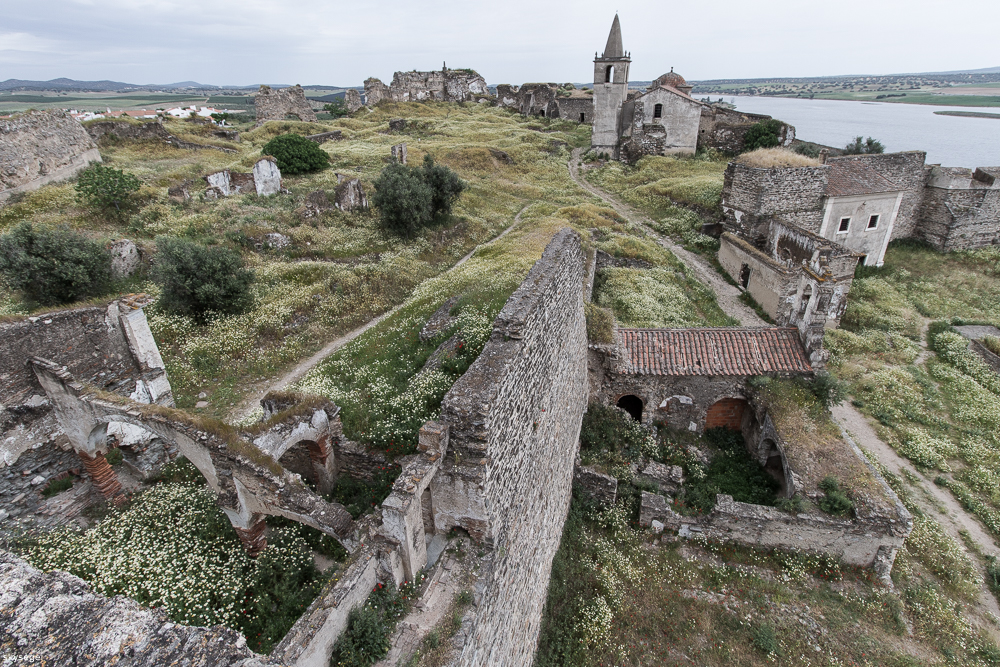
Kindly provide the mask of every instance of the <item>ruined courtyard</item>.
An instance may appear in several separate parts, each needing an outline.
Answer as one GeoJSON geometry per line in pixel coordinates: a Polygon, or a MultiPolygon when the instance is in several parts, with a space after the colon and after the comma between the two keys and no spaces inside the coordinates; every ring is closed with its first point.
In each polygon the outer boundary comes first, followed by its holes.
{"type": "Polygon", "coordinates": [[[0,652],[5,664],[406,665],[802,664],[990,664],[1000,661],[998,587],[1000,397],[998,167],[928,165],[920,152],[806,158],[795,152],[795,128],[779,122],[778,146],[768,162],[741,147],[750,128],[767,120],[692,99],[686,80],[671,69],[643,92],[628,91],[629,56],[617,16],[588,92],[540,83],[490,85],[472,69],[396,73],[389,86],[374,78],[345,98],[346,116],[320,121],[301,88],[260,87],[256,115],[225,129],[196,119],[81,123],[54,112],[33,112],[2,122],[4,172],[0,233],[22,224],[79,228],[108,246],[114,287],[99,296],[46,307],[5,285],[0,303],[0,652]],[[247,309],[198,317],[169,310],[157,269],[171,238],[232,249],[253,278],[247,309]],[[426,173],[437,163],[463,181],[451,211],[406,234],[380,223],[379,180],[385,172],[426,173]],[[138,176],[133,210],[95,213],[79,204],[73,178],[95,160],[138,176]],[[293,134],[321,150],[330,164],[309,173],[283,173],[264,145],[293,134]],[[377,663],[361,629],[366,618],[380,630],[377,663]]]}

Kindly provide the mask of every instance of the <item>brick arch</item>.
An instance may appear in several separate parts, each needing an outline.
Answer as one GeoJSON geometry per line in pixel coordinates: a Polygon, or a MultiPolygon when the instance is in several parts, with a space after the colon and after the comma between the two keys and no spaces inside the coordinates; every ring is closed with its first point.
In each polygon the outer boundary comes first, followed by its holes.
{"type": "Polygon", "coordinates": [[[742,431],[743,416],[748,404],[747,400],[741,396],[721,397],[707,409],[704,429],[722,427],[737,431],[742,431]]]}

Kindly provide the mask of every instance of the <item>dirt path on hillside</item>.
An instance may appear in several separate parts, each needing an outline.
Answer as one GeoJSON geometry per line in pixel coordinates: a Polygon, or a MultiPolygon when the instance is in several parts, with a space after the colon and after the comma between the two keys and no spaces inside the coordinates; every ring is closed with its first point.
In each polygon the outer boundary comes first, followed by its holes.
{"type": "MultiPolygon", "coordinates": [[[[260,400],[270,391],[280,391],[299,381],[310,371],[317,366],[326,358],[356,338],[394,314],[406,303],[404,302],[355,329],[326,344],[322,349],[300,363],[276,380],[269,380],[259,384],[229,414],[230,421],[239,421],[249,416],[260,404],[260,400]]],[[[444,273],[454,270],[469,260],[479,248],[486,244],[501,239],[511,231],[520,223],[522,215],[531,204],[524,205],[515,216],[512,224],[495,237],[486,242],[475,247],[444,273]]]]}
{"type": "Polygon", "coordinates": [[[758,316],[754,310],[740,301],[741,290],[730,284],[702,257],[685,249],[654,231],[649,225],[652,221],[647,217],[605,191],[586,181],[579,172],[582,149],[577,148],[573,150],[568,166],[571,178],[579,185],[608,204],[620,215],[630,222],[639,226],[660,245],[674,254],[694,276],[697,280],[710,287],[715,294],[720,307],[724,313],[738,320],[743,327],[764,327],[769,325],[758,316]]]}
{"type": "MultiPolygon", "coordinates": [[[[831,409],[834,421],[844,429],[858,445],[875,455],[880,463],[890,472],[909,482],[914,492],[911,497],[925,514],[939,522],[946,532],[965,549],[965,543],[958,532],[964,529],[986,556],[1000,554],[992,536],[978,520],[967,512],[947,489],[937,486],[890,446],[879,438],[869,421],[847,400],[831,409]],[[911,483],[916,478],[920,483],[911,483]]],[[[979,597],[979,607],[1000,617],[1000,605],[984,584],[979,597]]],[[[996,640],[1000,640],[1000,634],[995,627],[987,628],[996,640]]],[[[979,560],[973,553],[973,562],[979,560]]]]}

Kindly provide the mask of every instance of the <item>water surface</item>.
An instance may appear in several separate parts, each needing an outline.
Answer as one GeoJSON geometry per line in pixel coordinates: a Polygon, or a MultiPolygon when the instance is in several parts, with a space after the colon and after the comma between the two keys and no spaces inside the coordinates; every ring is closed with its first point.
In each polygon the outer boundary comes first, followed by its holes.
{"type": "MultiPolygon", "coordinates": [[[[734,103],[740,111],[771,115],[796,127],[796,135],[799,139],[837,147],[845,146],[854,136],[874,137],[884,144],[887,152],[922,150],[927,152],[927,162],[956,167],[1000,166],[1000,119],[961,117],[937,115],[933,111],[947,110],[970,111],[978,108],[832,100],[815,100],[771,97],[725,96],[725,101],[734,103]]],[[[995,112],[996,108],[981,108],[986,112],[995,112]]]]}

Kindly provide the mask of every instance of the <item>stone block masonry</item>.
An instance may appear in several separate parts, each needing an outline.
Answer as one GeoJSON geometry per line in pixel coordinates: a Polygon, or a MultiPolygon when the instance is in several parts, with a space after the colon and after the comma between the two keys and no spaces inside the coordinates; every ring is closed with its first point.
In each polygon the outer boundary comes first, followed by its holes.
{"type": "Polygon", "coordinates": [[[583,301],[585,258],[578,235],[566,228],[558,233],[494,322],[492,337],[477,360],[444,397],[440,422],[450,428],[448,450],[430,486],[437,533],[461,526],[475,539],[492,545],[495,557],[484,588],[476,621],[457,664],[471,666],[532,664],[552,565],[571,498],[572,480],[580,426],[588,400],[586,341],[583,301]]]}
{"type": "Polygon", "coordinates": [[[70,178],[86,167],[90,162],[101,162],[101,156],[95,143],[78,122],[62,111],[51,110],[47,111],[31,111],[0,120],[0,202],[6,201],[12,194],[33,190],[49,183],[70,178]]]}
{"type": "Polygon", "coordinates": [[[364,82],[365,92],[365,104],[371,108],[383,101],[400,102],[444,101],[459,102],[489,100],[489,92],[485,79],[472,69],[449,69],[445,66],[442,70],[422,72],[395,72],[391,84],[387,86],[377,78],[369,78],[364,82]]]}

